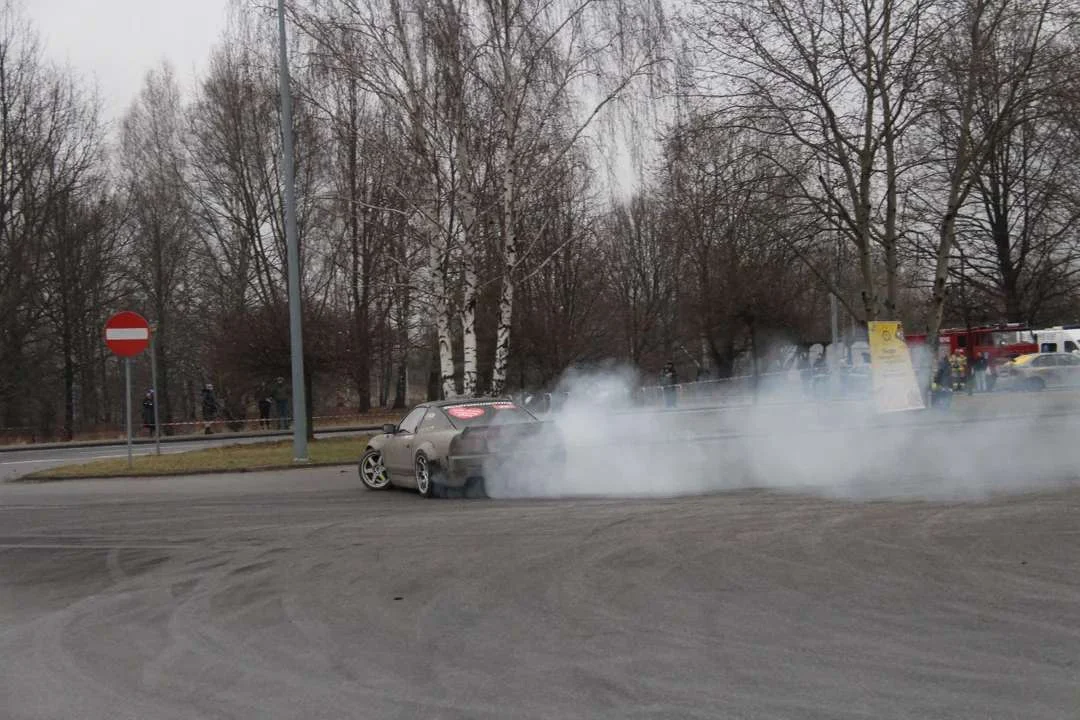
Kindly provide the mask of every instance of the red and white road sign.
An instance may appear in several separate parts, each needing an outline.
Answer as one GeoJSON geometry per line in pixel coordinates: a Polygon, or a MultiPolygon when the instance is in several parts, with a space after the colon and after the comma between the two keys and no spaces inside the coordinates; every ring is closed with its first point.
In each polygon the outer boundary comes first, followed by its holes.
{"type": "Polygon", "coordinates": [[[116,314],[109,319],[105,327],[105,341],[110,350],[115,354],[122,357],[132,357],[138,355],[148,348],[150,340],[150,326],[146,319],[137,313],[130,311],[123,311],[116,314]]]}

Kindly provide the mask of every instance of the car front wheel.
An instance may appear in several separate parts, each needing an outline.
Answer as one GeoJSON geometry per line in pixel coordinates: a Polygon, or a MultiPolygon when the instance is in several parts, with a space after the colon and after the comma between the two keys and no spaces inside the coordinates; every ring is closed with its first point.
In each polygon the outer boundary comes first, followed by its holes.
{"type": "Polygon", "coordinates": [[[359,463],[359,471],[360,477],[365,487],[371,490],[383,490],[390,486],[389,476],[386,470],[382,455],[378,450],[368,449],[362,456],[359,463]]]}

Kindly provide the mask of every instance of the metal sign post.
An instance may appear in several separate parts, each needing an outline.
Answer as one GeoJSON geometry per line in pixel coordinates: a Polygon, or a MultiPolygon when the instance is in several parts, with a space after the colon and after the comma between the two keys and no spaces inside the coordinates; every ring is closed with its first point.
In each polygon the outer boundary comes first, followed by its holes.
{"type": "Polygon", "coordinates": [[[155,455],[161,455],[161,446],[160,442],[161,430],[159,411],[156,351],[156,325],[151,328],[150,347],[152,375],[153,409],[153,414],[155,445],[155,455]]]}
{"type": "Polygon", "coordinates": [[[150,326],[140,314],[129,311],[123,311],[112,316],[106,323],[104,336],[106,344],[113,353],[125,359],[125,385],[126,395],[125,400],[128,468],[132,468],[133,454],[131,366],[131,358],[145,351],[151,342],[150,326]]]}
{"type": "Polygon", "coordinates": [[[127,457],[128,467],[131,468],[133,463],[132,452],[133,439],[132,436],[132,404],[131,395],[132,391],[131,384],[131,357],[125,357],[125,385],[126,391],[125,396],[126,408],[127,457]]]}

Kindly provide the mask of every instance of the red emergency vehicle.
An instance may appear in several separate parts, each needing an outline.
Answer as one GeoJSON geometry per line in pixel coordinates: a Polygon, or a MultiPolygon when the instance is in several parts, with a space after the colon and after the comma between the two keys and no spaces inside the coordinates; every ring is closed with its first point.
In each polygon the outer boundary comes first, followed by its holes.
{"type": "MultiPolygon", "coordinates": [[[[984,326],[969,328],[954,328],[944,329],[939,332],[938,357],[960,351],[968,357],[969,361],[987,352],[992,365],[998,365],[1021,355],[1040,351],[1031,330],[1026,324],[1013,323],[990,326],[984,326]]],[[[926,346],[926,333],[905,334],[905,339],[910,349],[926,346]]]]}

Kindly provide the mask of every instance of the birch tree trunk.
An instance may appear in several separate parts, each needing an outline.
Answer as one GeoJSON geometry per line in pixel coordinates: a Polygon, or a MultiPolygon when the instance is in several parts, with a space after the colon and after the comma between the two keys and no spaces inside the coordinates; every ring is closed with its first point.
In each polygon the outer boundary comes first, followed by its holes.
{"type": "Polygon", "coordinates": [[[448,399],[457,397],[451,328],[451,315],[449,271],[449,250],[446,234],[436,222],[430,229],[431,237],[429,248],[429,270],[435,316],[435,323],[440,371],[440,386],[442,398],[448,399]]]}
{"type": "Polygon", "coordinates": [[[478,240],[476,229],[476,214],[477,202],[473,187],[473,176],[471,152],[468,143],[467,115],[459,92],[455,153],[459,175],[457,196],[461,199],[458,203],[459,224],[456,229],[461,251],[462,273],[462,307],[460,316],[462,327],[463,353],[463,396],[472,397],[478,394],[478,348],[476,332],[476,316],[478,285],[477,263],[478,259],[478,240]]]}
{"type": "Polygon", "coordinates": [[[496,397],[505,393],[510,350],[515,288],[514,273],[518,260],[514,195],[516,179],[513,156],[513,144],[507,146],[507,157],[503,180],[502,197],[502,236],[503,274],[498,309],[499,311],[491,388],[491,394],[496,397]]]}
{"type": "Polygon", "coordinates": [[[463,396],[472,397],[478,395],[478,354],[476,330],[476,313],[478,281],[476,267],[476,253],[469,237],[464,236],[462,246],[462,260],[463,264],[462,283],[463,302],[461,313],[463,348],[463,396]]]}

